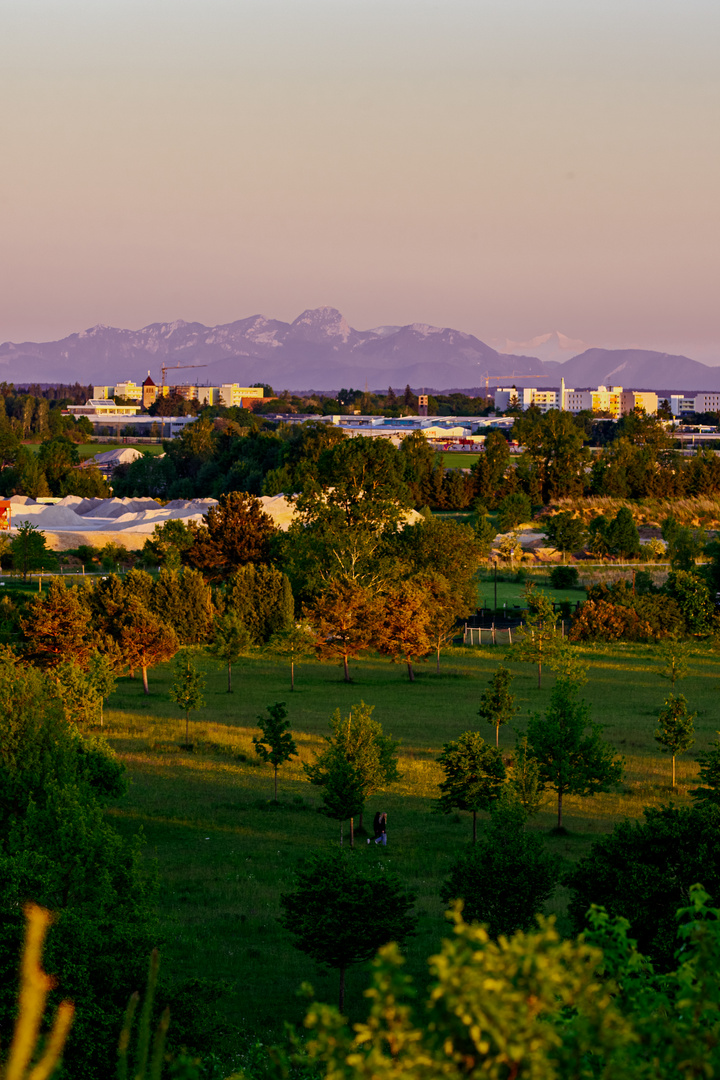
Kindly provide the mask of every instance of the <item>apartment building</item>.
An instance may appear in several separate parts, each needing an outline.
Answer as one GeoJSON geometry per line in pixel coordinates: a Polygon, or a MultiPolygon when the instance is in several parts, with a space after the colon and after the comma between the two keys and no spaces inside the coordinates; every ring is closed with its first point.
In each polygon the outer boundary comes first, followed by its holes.
{"type": "Polygon", "coordinates": [[[622,390],[622,396],[621,413],[624,415],[631,413],[636,409],[640,409],[648,415],[653,415],[657,413],[659,401],[657,394],[652,392],[643,392],[628,390],[622,390]]]}
{"type": "Polygon", "coordinates": [[[146,409],[161,395],[166,397],[171,394],[176,394],[187,400],[197,399],[202,405],[213,405],[246,407],[254,401],[263,398],[264,392],[262,387],[242,387],[237,384],[222,384],[218,386],[201,386],[189,384],[182,384],[171,386],[156,386],[149,373],[142,385],[129,380],[119,382],[114,385],[93,385],[93,400],[97,401],[118,398],[130,401],[136,401],[146,409]]]}

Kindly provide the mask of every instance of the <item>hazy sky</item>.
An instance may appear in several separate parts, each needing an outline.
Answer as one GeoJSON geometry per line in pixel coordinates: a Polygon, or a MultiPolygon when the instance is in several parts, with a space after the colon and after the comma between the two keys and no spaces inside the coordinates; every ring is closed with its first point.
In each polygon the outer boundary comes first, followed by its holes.
{"type": "Polygon", "coordinates": [[[90,0],[0,0],[0,340],[50,339],[100,322],[130,328],[177,317],[212,324],[259,313],[290,321],[308,306],[335,305],[358,328],[415,321],[455,326],[485,339],[524,339],[554,328],[592,344],[679,348],[720,363],[720,5],[714,0],[90,0]]]}

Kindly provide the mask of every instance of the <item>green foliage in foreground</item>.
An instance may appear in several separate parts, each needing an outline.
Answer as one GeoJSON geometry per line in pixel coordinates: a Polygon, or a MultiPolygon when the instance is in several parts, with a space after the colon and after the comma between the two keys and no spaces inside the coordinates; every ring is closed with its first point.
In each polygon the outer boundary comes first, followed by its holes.
{"type": "Polygon", "coordinates": [[[315,1062],[327,1080],[486,1080],[593,1080],[668,1080],[720,1076],[720,985],[716,976],[720,957],[720,911],[709,907],[709,898],[699,885],[690,890],[690,905],[677,912],[680,966],[661,979],[628,937],[628,923],[593,907],[589,934],[563,942],[551,920],[539,919],[539,929],[492,941],[483,926],[465,923],[457,909],[453,914],[454,934],[429,961],[431,983],[426,1000],[417,1002],[412,980],[403,973],[400,952],[393,943],[384,947],[374,962],[369,1016],[351,1029],[338,1011],[326,1005],[312,1004],[304,1023],[310,1034],[305,1046],[298,1042],[282,1064],[315,1062]]]}

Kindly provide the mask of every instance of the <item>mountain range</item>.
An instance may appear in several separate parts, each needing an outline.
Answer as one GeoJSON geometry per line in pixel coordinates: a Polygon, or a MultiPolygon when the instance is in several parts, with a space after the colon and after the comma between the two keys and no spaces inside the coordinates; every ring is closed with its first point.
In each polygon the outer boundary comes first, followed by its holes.
{"type": "MultiPolygon", "coordinates": [[[[258,315],[214,327],[195,322],[154,323],[137,331],[99,325],[56,341],[0,344],[0,379],[18,384],[64,382],[111,384],[122,379],[143,380],[148,370],[159,383],[163,363],[168,367],[167,381],[216,385],[225,382],[272,384],[275,389],[336,391],[343,387],[378,389],[411,385],[414,389],[484,391],[487,378],[489,385],[523,385],[556,386],[563,376],[567,387],[579,388],[607,384],[667,392],[720,390],[720,370],[689,358],[649,350],[588,348],[562,361],[500,350],[463,331],[417,323],[401,326],[383,326],[364,331],[354,330],[336,308],[324,307],[306,310],[290,324],[258,315]]],[[[505,342],[506,347],[536,346],[541,355],[562,355],[583,344],[556,332],[521,343],[505,342]]]]}

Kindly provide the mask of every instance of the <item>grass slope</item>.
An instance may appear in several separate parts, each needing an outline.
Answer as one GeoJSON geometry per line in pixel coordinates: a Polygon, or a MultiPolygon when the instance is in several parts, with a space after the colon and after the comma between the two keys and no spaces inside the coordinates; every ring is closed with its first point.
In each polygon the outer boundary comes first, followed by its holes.
{"type": "MultiPolygon", "coordinates": [[[[128,793],[109,813],[122,831],[145,830],[148,858],[156,861],[161,883],[160,913],[165,932],[164,969],[174,977],[201,976],[229,980],[234,990],[225,1004],[234,1023],[261,1035],[276,1033],[283,1020],[299,1020],[305,1008],[295,995],[302,980],[310,978],[322,1000],[335,1001],[336,976],[318,971],[311,961],[295,950],[277,923],[280,893],[288,888],[296,862],[307,852],[339,843],[338,824],[317,813],[319,794],[305,779],[301,766],[321,747],[331,713],[363,700],[372,705],[385,730],[401,740],[401,782],[370,800],[368,820],[377,808],[388,811],[389,844],[384,851],[359,840],[356,858],[382,860],[399,873],[417,893],[420,927],[408,950],[408,971],[422,980],[427,956],[436,949],[446,927],[437,891],[452,861],[470,838],[470,815],[439,816],[431,810],[440,773],[435,758],[442,743],[475,726],[480,693],[506,649],[488,647],[448,650],[438,677],[432,665],[419,665],[417,683],[409,684],[402,667],[372,656],[352,665],[353,684],[343,684],[339,668],[310,662],[297,669],[296,692],[290,694],[288,666],[259,654],[239,664],[234,673],[236,692],[228,696],[224,669],[204,655],[199,659],[207,677],[206,706],[191,722],[195,752],[184,751],[184,718],[167,696],[171,675],[167,665],[150,672],[151,696],[144,697],[140,680],[122,679],[106,710],[107,737],[126,763],[132,782],[128,793]],[[272,770],[255,757],[251,741],[258,714],[274,701],[286,701],[300,756],[280,770],[280,806],[272,805],[272,770]]],[[[619,645],[584,649],[591,673],[584,694],[611,742],[627,760],[626,776],[617,791],[590,799],[566,799],[567,837],[548,836],[555,819],[552,793],[531,827],[544,833],[550,848],[572,862],[586,851],[593,839],[625,816],[640,817],[644,805],[658,806],[672,798],[685,804],[698,769],[692,753],[678,760],[679,789],[670,793],[670,762],[653,740],[656,712],[670,686],[658,676],[655,652],[651,646],[619,645]]],[[[715,735],[720,658],[699,645],[693,655],[690,677],[680,685],[697,715],[695,751],[704,749],[715,735]]],[[[533,667],[512,663],[521,713],[513,727],[522,732],[529,713],[545,709],[553,677],[538,691],[533,667]]],[[[358,1017],[368,973],[361,969],[349,973],[348,1002],[351,1018],[358,1017]]],[[[562,918],[566,899],[560,890],[548,907],[562,918]]],[[[513,745],[514,731],[501,729],[501,748],[513,745]]],[[[483,736],[493,739],[490,725],[482,725],[483,736]]]]}

